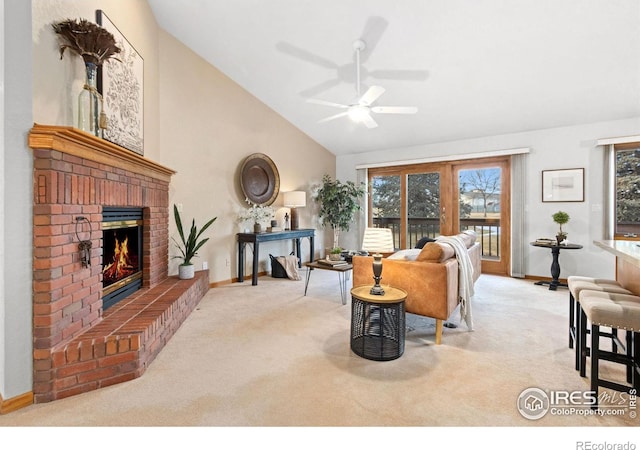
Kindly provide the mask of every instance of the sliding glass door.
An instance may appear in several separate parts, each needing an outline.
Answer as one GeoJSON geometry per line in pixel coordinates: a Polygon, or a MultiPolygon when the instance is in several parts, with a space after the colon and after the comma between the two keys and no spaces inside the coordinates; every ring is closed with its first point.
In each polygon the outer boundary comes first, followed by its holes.
{"type": "Polygon", "coordinates": [[[483,272],[502,274],[508,274],[509,227],[504,225],[509,223],[509,187],[508,157],[478,160],[401,166],[369,169],[369,189],[371,193],[369,208],[369,226],[392,228],[394,235],[395,245],[397,249],[413,248],[422,237],[434,238],[440,235],[452,235],[468,229],[475,230],[482,245],[483,272]]]}
{"type": "Polygon", "coordinates": [[[468,230],[475,230],[482,247],[482,268],[484,273],[508,275],[510,262],[510,177],[508,159],[506,160],[494,160],[481,163],[476,161],[454,165],[455,179],[457,183],[455,191],[457,199],[456,229],[461,231],[468,230]]]}

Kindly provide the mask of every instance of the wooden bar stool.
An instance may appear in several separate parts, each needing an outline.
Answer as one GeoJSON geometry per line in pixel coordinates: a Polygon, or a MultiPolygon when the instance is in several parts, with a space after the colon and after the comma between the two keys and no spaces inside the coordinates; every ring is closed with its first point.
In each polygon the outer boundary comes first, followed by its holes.
{"type": "Polygon", "coordinates": [[[632,388],[637,390],[640,386],[640,297],[633,295],[610,293],[599,291],[584,291],[580,299],[580,328],[577,343],[580,347],[581,362],[580,367],[580,375],[584,377],[586,373],[586,359],[587,355],[586,340],[586,326],[587,320],[591,325],[591,344],[590,348],[591,370],[590,376],[591,388],[596,397],[596,402],[591,409],[598,409],[597,400],[599,387],[615,390],[621,392],[627,392],[632,388]],[[625,330],[626,340],[623,352],[618,351],[618,347],[613,347],[611,351],[603,350],[600,346],[600,339],[603,335],[600,331],[601,326],[615,329],[625,330]],[[626,384],[616,381],[600,378],[599,371],[599,364],[601,360],[609,361],[626,366],[626,384]]]}
{"type": "MultiPolygon", "coordinates": [[[[632,292],[622,287],[616,280],[597,278],[578,276],[569,276],[567,280],[569,291],[569,348],[574,348],[574,344],[578,337],[578,322],[580,318],[579,308],[580,294],[583,290],[599,291],[626,294],[632,294],[632,292]]],[[[578,345],[575,345],[576,349],[575,366],[576,371],[580,369],[580,359],[578,350],[578,345]]]]}

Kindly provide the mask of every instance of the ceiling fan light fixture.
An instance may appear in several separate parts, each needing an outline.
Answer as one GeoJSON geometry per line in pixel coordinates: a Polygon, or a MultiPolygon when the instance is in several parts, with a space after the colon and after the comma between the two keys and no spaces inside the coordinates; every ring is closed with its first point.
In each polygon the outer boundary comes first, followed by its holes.
{"type": "Polygon", "coordinates": [[[380,86],[370,86],[364,94],[361,94],[360,59],[360,52],[367,46],[363,40],[356,40],[353,45],[356,55],[356,90],[357,96],[355,100],[347,104],[336,103],[318,99],[307,99],[307,102],[333,107],[342,108],[343,112],[327,117],[319,121],[319,123],[327,122],[341,117],[346,116],[354,123],[363,124],[370,129],[378,127],[377,123],[372,116],[372,113],[377,114],[416,114],[417,108],[413,107],[377,106],[373,105],[386,90],[380,86]]]}
{"type": "Polygon", "coordinates": [[[361,105],[351,105],[348,110],[348,115],[351,120],[355,122],[360,123],[364,122],[369,116],[370,118],[369,108],[365,106],[361,105]]]}

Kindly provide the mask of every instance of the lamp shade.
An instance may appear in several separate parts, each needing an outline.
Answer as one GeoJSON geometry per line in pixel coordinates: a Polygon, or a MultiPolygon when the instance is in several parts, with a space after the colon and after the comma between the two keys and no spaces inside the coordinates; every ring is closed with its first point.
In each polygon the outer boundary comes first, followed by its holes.
{"type": "Polygon", "coordinates": [[[306,193],[303,191],[291,191],[289,192],[285,192],[283,197],[284,201],[284,207],[306,207],[306,193]]]}
{"type": "Polygon", "coordinates": [[[394,252],[394,244],[392,230],[389,228],[366,228],[363,239],[362,250],[378,253],[389,253],[394,252]]]}

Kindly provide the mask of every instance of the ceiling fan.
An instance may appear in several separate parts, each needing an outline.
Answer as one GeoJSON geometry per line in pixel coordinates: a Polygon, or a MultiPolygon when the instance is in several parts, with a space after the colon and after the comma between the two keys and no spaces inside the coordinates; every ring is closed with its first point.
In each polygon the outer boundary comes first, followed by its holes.
{"type": "MultiPolygon", "coordinates": [[[[361,77],[364,81],[369,78],[394,80],[423,81],[427,79],[429,72],[422,70],[400,69],[375,69],[371,70],[364,66],[368,58],[374,51],[389,25],[385,18],[377,16],[371,16],[367,20],[360,38],[366,42],[367,51],[362,56],[361,77]]],[[[278,42],[275,47],[280,51],[298,59],[335,72],[335,77],[324,81],[298,93],[305,98],[313,97],[345,82],[351,83],[352,76],[355,64],[351,61],[344,64],[340,64],[329,59],[293,45],[286,42],[278,42]]]]}
{"type": "Polygon", "coordinates": [[[367,46],[364,41],[359,39],[354,42],[353,46],[356,53],[356,88],[357,94],[355,99],[350,104],[344,104],[311,98],[306,102],[339,108],[345,110],[337,114],[322,119],[317,123],[324,123],[342,117],[347,116],[355,122],[362,123],[370,129],[378,126],[377,122],[372,118],[372,113],[379,114],[415,114],[417,111],[417,107],[388,106],[373,106],[373,104],[386,90],[380,86],[370,86],[365,93],[361,95],[360,70],[360,52],[367,46]]]}

